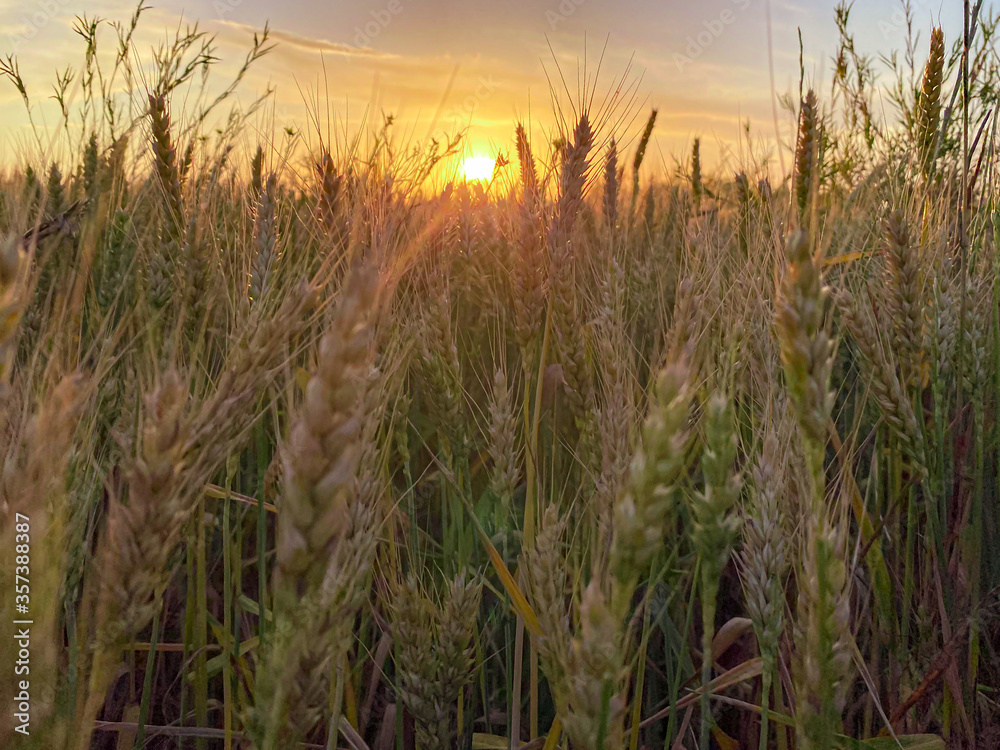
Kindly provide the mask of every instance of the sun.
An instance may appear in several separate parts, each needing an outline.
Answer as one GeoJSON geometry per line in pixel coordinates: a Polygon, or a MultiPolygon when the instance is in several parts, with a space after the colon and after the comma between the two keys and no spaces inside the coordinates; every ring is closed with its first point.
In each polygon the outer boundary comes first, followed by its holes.
{"type": "Polygon", "coordinates": [[[493,176],[495,161],[492,157],[486,156],[473,156],[465,159],[463,165],[464,176],[467,181],[484,180],[490,180],[493,176]]]}

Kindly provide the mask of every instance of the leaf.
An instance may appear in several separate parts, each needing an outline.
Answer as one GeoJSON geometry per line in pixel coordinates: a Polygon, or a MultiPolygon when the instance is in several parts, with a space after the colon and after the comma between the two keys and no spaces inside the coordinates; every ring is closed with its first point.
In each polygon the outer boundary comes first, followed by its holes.
{"type": "MultiPolygon", "coordinates": [[[[763,663],[761,657],[755,657],[743,662],[710,681],[708,685],[708,694],[718,694],[727,688],[745,681],[760,676],[763,663]]],[[[686,695],[675,704],[674,708],[678,710],[692,706],[699,702],[701,695],[701,687],[686,695]]],[[[672,708],[668,706],[641,721],[640,728],[646,727],[668,716],[672,708]]]]}
{"type": "MultiPolygon", "coordinates": [[[[260,615],[260,609],[257,601],[252,599],[245,594],[241,594],[239,598],[241,608],[250,614],[259,617],[260,615]]],[[[271,609],[265,607],[264,613],[266,621],[269,623],[273,621],[273,614],[271,609]]]]}
{"type": "Polygon", "coordinates": [[[868,251],[851,251],[822,259],[822,266],[826,268],[846,263],[850,263],[860,259],[866,255],[868,251]]]}
{"type": "Polygon", "coordinates": [[[561,722],[557,716],[552,723],[544,745],[542,750],[554,750],[561,736],[561,722]]]}
{"type": "Polygon", "coordinates": [[[721,750],[739,750],[739,742],[728,735],[715,725],[711,730],[712,737],[713,737],[721,750]]]}
{"type": "MultiPolygon", "coordinates": [[[[131,729],[127,729],[123,726],[117,737],[116,750],[131,750],[134,744],[136,735],[136,731],[131,729]]],[[[140,714],[140,706],[137,704],[130,704],[124,709],[122,721],[132,725],[138,721],[140,714]]]]}
{"type": "MultiPolygon", "coordinates": [[[[209,677],[213,677],[222,671],[224,661],[232,656],[230,653],[224,652],[214,656],[206,661],[206,671],[209,677]]],[[[240,643],[240,657],[245,655],[256,649],[259,644],[259,637],[255,636],[240,643]]],[[[193,671],[187,673],[188,680],[193,679],[194,675],[193,671]]]]}
{"type": "MultiPolygon", "coordinates": [[[[717,694],[728,688],[747,680],[761,676],[763,662],[761,657],[754,657],[743,662],[711,680],[708,685],[708,694],[717,694]]],[[[697,703],[702,693],[700,686],[678,702],[678,708],[697,703]]]]}
{"type": "Polygon", "coordinates": [[[295,382],[301,394],[304,394],[310,378],[311,376],[308,370],[298,366],[295,371],[295,382]]]}
{"type": "MultiPolygon", "coordinates": [[[[671,617],[667,606],[663,606],[655,615],[655,623],[662,633],[667,647],[673,659],[681,661],[682,672],[694,672],[694,666],[690,656],[690,651],[686,646],[686,641],[681,635],[676,625],[671,617]]],[[[669,590],[669,586],[663,583],[663,587],[669,590]]],[[[672,597],[673,592],[667,596],[672,597]]]]}
{"type": "Polygon", "coordinates": [[[866,747],[863,742],[846,736],[838,735],[836,741],[838,750],[865,750],[866,747]]]}
{"type": "Polygon", "coordinates": [[[885,737],[881,737],[864,740],[862,746],[868,750],[897,750],[901,748],[908,750],[944,750],[946,746],[943,738],[936,735],[925,734],[917,735],[898,735],[896,739],[885,737]]]}
{"type": "Polygon", "coordinates": [[[508,745],[506,737],[491,734],[479,733],[474,733],[472,740],[472,750],[507,750],[508,745]]]}
{"type": "MultiPolygon", "coordinates": [[[[214,484],[210,483],[205,486],[205,495],[210,498],[229,501],[236,501],[248,506],[257,507],[259,502],[257,498],[252,497],[228,490],[214,484]]],[[[266,512],[273,513],[277,513],[277,509],[275,505],[265,502],[263,505],[266,512]]]]}
{"type": "Polygon", "coordinates": [[[894,739],[890,737],[878,737],[865,740],[858,740],[843,736],[839,736],[837,741],[838,747],[843,750],[944,750],[946,746],[943,739],[936,735],[921,734],[917,735],[899,735],[894,739]]]}
{"type": "MultiPolygon", "coordinates": [[[[510,597],[514,608],[524,621],[526,627],[534,636],[544,636],[537,617],[517,583],[507,568],[500,554],[495,548],[475,514],[474,510],[470,506],[469,511],[481,539],[495,569],[507,593],[510,597]]],[[[466,502],[467,508],[470,503],[466,502]]]]}
{"type": "Polygon", "coordinates": [[[749,618],[737,617],[733,617],[724,624],[716,633],[713,639],[711,653],[714,661],[716,661],[745,633],[749,631],[752,627],[752,623],[749,618]]]}

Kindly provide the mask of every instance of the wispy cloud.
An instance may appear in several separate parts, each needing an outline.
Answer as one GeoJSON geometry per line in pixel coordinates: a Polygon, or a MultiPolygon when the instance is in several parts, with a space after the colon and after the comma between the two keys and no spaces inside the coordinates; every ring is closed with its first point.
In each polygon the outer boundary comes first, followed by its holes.
{"type": "MultiPolygon", "coordinates": [[[[271,39],[280,44],[290,46],[308,52],[337,55],[347,57],[353,57],[387,59],[398,57],[397,55],[376,50],[369,47],[361,47],[316,37],[311,37],[284,30],[271,28],[269,34],[271,39]]],[[[219,24],[248,34],[259,33],[262,29],[241,23],[227,20],[219,20],[219,24]]]]}

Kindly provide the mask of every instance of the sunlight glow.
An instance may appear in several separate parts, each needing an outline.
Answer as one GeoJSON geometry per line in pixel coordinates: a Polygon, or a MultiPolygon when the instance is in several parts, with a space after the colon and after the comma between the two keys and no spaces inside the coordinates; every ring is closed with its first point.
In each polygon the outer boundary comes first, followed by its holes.
{"type": "Polygon", "coordinates": [[[474,156],[465,159],[463,165],[464,176],[467,181],[482,180],[490,180],[493,176],[495,160],[491,157],[485,156],[474,156]]]}

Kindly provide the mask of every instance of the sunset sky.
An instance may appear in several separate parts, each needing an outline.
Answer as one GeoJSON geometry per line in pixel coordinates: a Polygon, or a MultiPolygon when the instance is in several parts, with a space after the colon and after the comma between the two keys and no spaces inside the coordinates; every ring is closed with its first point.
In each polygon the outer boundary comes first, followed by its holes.
{"type": "MultiPolygon", "coordinates": [[[[529,117],[539,130],[552,125],[546,70],[554,75],[553,51],[572,88],[585,51],[591,76],[607,40],[597,92],[606,90],[632,60],[632,77],[641,76],[635,109],[641,121],[652,105],[661,110],[650,158],[667,170],[695,136],[701,136],[706,162],[717,164],[738,149],[740,119],[748,120],[761,139],[773,137],[765,0],[640,0],[612,3],[599,0],[553,0],[505,2],[482,0],[286,0],[159,0],[145,17],[138,40],[138,51],[147,51],[183,18],[218,36],[220,82],[238,66],[253,34],[269,21],[277,49],[260,62],[241,90],[240,101],[248,102],[269,84],[275,86],[275,125],[302,122],[303,99],[325,88],[339,121],[355,127],[369,102],[397,117],[402,132],[422,138],[434,124],[436,133],[470,126],[467,149],[477,155],[494,155],[497,149],[509,150],[514,120],[529,117]]],[[[116,0],[0,0],[0,56],[14,51],[36,102],[49,95],[56,69],[80,65],[83,45],[71,30],[75,16],[84,12],[111,20],[126,21],[135,4],[116,0]]],[[[829,91],[830,58],[836,48],[835,0],[771,0],[776,91],[782,94],[798,86],[798,26],[802,29],[807,74],[821,91],[829,91]]],[[[857,1],[851,16],[861,52],[874,53],[903,48],[904,30],[899,0],[857,1]]],[[[921,37],[918,65],[922,62],[930,25],[943,23],[949,44],[960,30],[962,2],[913,0],[912,7],[921,37]]],[[[5,82],[0,86],[0,112],[8,126],[1,149],[8,155],[27,127],[22,105],[14,88],[5,82]]],[[[108,28],[102,36],[111,47],[114,36],[108,28]]]]}

